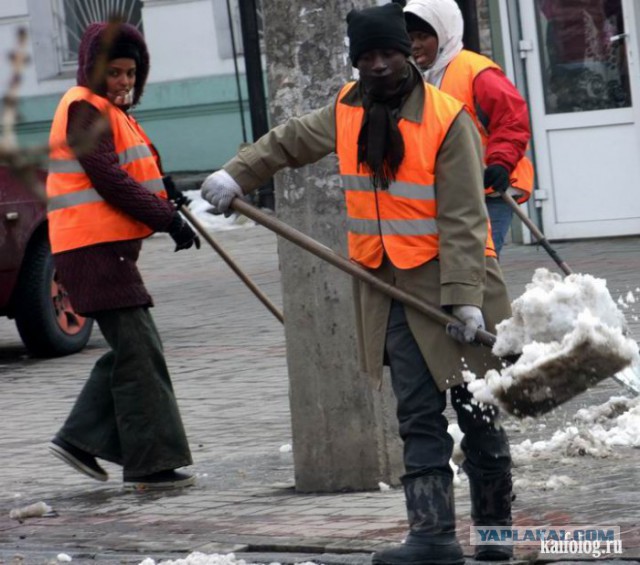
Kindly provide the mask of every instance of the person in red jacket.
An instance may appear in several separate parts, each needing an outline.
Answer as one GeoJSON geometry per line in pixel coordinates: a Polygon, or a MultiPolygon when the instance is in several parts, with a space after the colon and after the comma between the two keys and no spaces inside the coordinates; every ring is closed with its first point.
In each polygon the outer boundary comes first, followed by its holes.
{"type": "Polygon", "coordinates": [[[525,154],[531,136],[527,104],[497,64],[484,56],[464,50],[462,42],[463,30],[463,17],[455,0],[409,0],[404,9],[406,23],[412,42],[412,54],[427,81],[465,103],[473,116],[483,141],[486,167],[484,178],[487,206],[496,250],[499,254],[512,221],[512,209],[500,196],[500,192],[509,191],[520,204],[527,200],[531,193],[533,182],[533,169],[525,154]]]}

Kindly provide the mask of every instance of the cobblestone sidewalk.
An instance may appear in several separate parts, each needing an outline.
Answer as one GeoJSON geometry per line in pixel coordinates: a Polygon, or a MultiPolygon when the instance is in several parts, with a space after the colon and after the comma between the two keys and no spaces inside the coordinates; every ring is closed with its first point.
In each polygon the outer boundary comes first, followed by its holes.
{"type": "MultiPolygon", "coordinates": [[[[141,268],[157,304],[153,314],[161,332],[194,457],[199,483],[193,488],[165,495],[122,492],[117,467],[106,465],[113,479],[104,485],[73,473],[47,453],[46,444],[66,416],[88,372],[106,344],[96,330],[87,349],[77,355],[53,360],[28,359],[11,321],[0,319],[0,453],[0,563],[49,563],[62,551],[73,557],[73,563],[138,563],[147,555],[155,559],[185,557],[191,550],[212,553],[235,551],[254,560],[290,562],[303,561],[311,556],[326,563],[367,563],[372,550],[391,541],[400,541],[406,529],[402,493],[398,490],[313,496],[294,493],[292,453],[280,449],[291,437],[283,328],[210,249],[173,254],[170,240],[161,234],[146,241],[141,268]],[[42,500],[53,507],[55,515],[18,522],[9,518],[9,509],[42,500]]],[[[551,460],[534,461],[515,467],[514,476],[522,484],[513,507],[517,525],[617,525],[622,528],[623,559],[640,561],[640,449],[619,448],[605,458],[559,454],[551,460]],[[555,475],[572,479],[562,488],[549,488],[549,479],[555,475]]],[[[614,298],[640,287],[640,237],[557,244],[558,251],[574,270],[607,278],[614,298]]],[[[280,307],[280,284],[274,236],[261,227],[246,227],[214,236],[269,297],[280,307]]],[[[611,379],[538,421],[506,421],[514,446],[526,439],[549,439],[555,430],[566,428],[578,408],[599,403],[625,391],[611,379]]],[[[520,294],[537,266],[555,267],[543,250],[510,244],[504,251],[502,262],[512,297],[520,294]]],[[[459,537],[470,555],[468,488],[463,480],[456,491],[459,537]]],[[[632,336],[640,339],[640,323],[630,315],[632,336]]]]}

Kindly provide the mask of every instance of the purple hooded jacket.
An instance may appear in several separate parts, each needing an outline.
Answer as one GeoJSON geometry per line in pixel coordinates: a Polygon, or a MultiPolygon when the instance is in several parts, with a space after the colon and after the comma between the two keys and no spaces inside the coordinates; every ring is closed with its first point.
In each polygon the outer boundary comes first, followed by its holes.
{"type": "MultiPolygon", "coordinates": [[[[80,314],[89,315],[102,311],[137,306],[153,306],[152,299],[145,286],[136,264],[142,245],[141,239],[107,243],[81,248],[54,255],[55,266],[60,280],[67,290],[74,309],[80,314]]],[[[167,231],[176,213],[171,203],[158,197],[138,183],[119,166],[112,133],[106,132],[94,149],[78,158],[96,190],[107,202],[156,231],[167,231]]],[[[77,85],[90,87],[92,73],[99,55],[105,48],[103,39],[109,23],[94,23],[87,28],[81,40],[77,76],[77,85]]],[[[149,54],[142,35],[130,24],[120,24],[113,43],[122,39],[135,45],[140,55],[136,71],[136,80],[133,105],[137,104],[142,95],[149,70],[149,54]]],[[[86,131],[100,116],[99,112],[85,101],[70,105],[67,135],[79,130],[86,131]]],[[[103,81],[92,88],[97,94],[104,95],[105,87],[103,81]]]]}

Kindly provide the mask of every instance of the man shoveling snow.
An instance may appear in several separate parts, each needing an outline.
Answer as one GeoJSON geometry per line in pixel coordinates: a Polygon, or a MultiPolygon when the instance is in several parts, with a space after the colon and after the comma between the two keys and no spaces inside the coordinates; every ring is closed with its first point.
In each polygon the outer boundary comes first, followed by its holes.
{"type": "Polygon", "coordinates": [[[572,398],[603,379],[619,372],[638,361],[638,343],[625,335],[626,325],[624,317],[609,293],[605,280],[588,275],[572,274],[564,278],[541,267],[536,271],[524,294],[512,303],[513,316],[497,325],[497,339],[492,351],[497,356],[520,355],[517,362],[499,371],[489,370],[484,378],[469,382],[469,388],[478,402],[498,405],[515,416],[535,416],[546,412],[572,398]]]}

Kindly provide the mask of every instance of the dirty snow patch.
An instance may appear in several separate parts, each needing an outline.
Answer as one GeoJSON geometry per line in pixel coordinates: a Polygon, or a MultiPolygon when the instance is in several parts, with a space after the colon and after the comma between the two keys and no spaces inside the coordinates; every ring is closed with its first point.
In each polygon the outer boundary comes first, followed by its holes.
{"type": "Polygon", "coordinates": [[[538,460],[556,460],[560,457],[568,457],[589,456],[597,458],[605,458],[613,455],[613,449],[617,447],[640,447],[640,398],[612,397],[605,403],[579,410],[574,417],[574,421],[563,430],[556,431],[550,440],[533,442],[528,439],[510,447],[515,467],[526,465],[538,460]]]}

